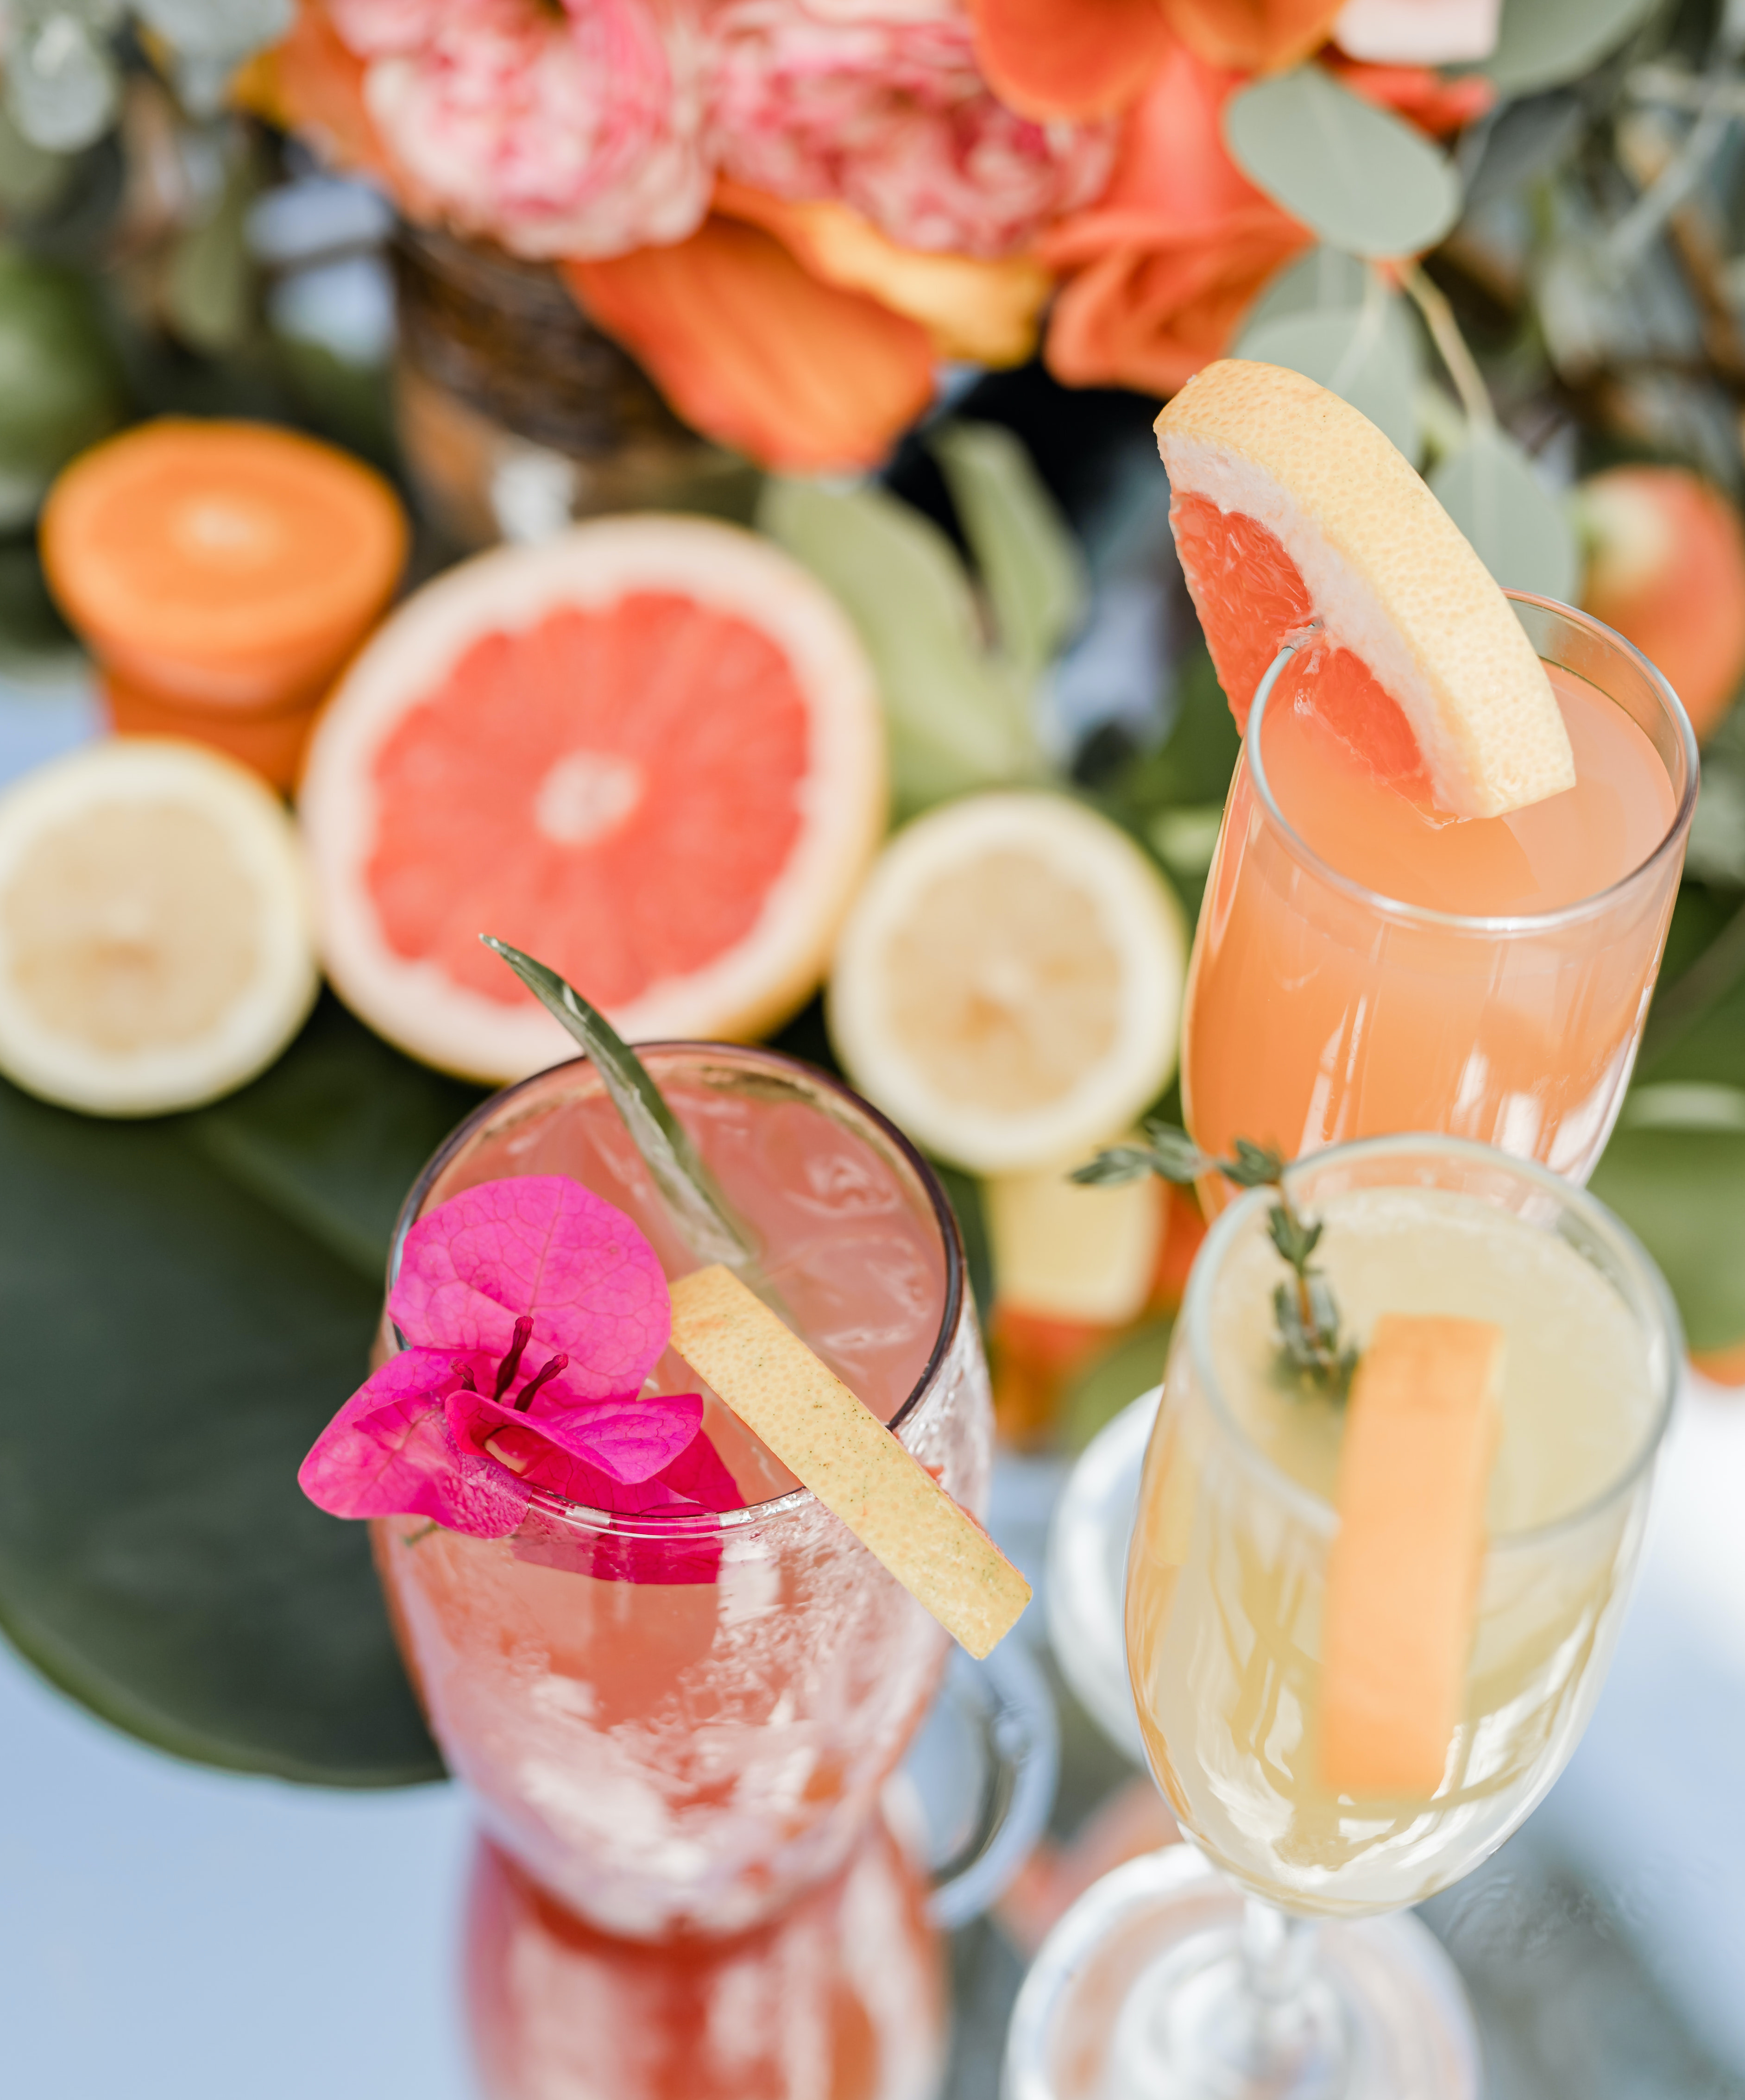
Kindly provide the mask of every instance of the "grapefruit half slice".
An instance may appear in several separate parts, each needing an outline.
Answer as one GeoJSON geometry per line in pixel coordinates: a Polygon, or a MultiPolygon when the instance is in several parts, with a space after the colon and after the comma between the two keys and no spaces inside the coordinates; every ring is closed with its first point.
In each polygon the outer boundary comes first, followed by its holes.
{"type": "Polygon", "coordinates": [[[886,821],[884,734],[874,677],[856,636],[832,598],[791,559],[748,532],[701,519],[651,516],[599,520],[537,545],[496,549],[453,569],[405,602],[355,660],[316,730],[298,801],[316,880],[320,940],[334,987],[370,1026],[418,1058],[471,1077],[501,1083],[569,1055],[569,1039],[478,938],[492,932],[559,969],[629,1038],[750,1039],[777,1024],[809,996],[886,821]]]}
{"type": "Polygon", "coordinates": [[[1224,360],[1204,368],[1161,412],[1155,426],[1172,488],[1171,521],[1186,577],[1222,686],[1243,730],[1256,687],[1287,636],[1319,621],[1321,633],[1294,690],[1381,779],[1456,817],[1498,816],[1573,788],[1576,779],[1569,739],[1545,673],[1497,584],[1416,471],[1379,430],[1341,398],[1298,373],[1256,362],[1224,360]]]}

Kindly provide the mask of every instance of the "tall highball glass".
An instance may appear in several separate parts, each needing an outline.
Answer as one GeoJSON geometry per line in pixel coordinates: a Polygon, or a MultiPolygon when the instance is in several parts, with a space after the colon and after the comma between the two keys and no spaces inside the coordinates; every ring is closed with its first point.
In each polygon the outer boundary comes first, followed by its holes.
{"type": "MultiPolygon", "coordinates": [[[[401,1518],[376,1521],[374,1550],[402,1651],[448,1765],[474,1795],[487,1834],[571,1912],[602,1932],[638,1940],[742,1932],[763,1922],[846,1865],[933,1696],[949,1643],[941,1628],[858,1541],[711,1399],[704,1424],[748,1499],[742,1510],[685,1517],[612,1515],[537,1491],[528,1518],[510,1538],[481,1539],[401,1518]]],[[[775,1053],[725,1045],[644,1045],[639,1054],[760,1246],[762,1269],[803,1336],[965,1507],[985,1508],[993,1423],[987,1380],[956,1224],[937,1178],[892,1125],[826,1075],[775,1053]]],[[[440,1149],[407,1201],[395,1249],[415,1219],[468,1186],[515,1175],[569,1174],[632,1216],[673,1278],[696,1268],[591,1062],[577,1060],[513,1086],[482,1106],[440,1149]]],[[[653,1374],[661,1391],[695,1390],[696,1376],[669,1351],[653,1374]]]]}

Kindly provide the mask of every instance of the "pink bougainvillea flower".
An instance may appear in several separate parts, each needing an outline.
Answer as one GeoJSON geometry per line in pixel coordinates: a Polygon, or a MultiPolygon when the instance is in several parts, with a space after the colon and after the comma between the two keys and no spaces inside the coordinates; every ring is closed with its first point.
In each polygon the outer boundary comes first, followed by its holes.
{"type": "Polygon", "coordinates": [[[439,218],[531,258],[612,255],[688,235],[706,212],[712,176],[702,146],[701,33],[692,0],[304,0],[299,21],[275,70],[289,115],[342,159],[382,174],[415,217],[439,218]],[[324,30],[358,68],[350,77],[324,43],[324,30]]]}
{"type": "Polygon", "coordinates": [[[843,203],[903,248],[987,259],[1017,254],[1050,221],[1092,201],[1102,189],[1112,163],[1116,134],[1107,122],[1036,121],[1001,102],[980,71],[970,23],[956,13],[880,20],[818,7],[817,0],[727,0],[709,15],[709,131],[722,174],[781,200],[843,203]]]}
{"type": "Polygon", "coordinates": [[[463,1192],[417,1222],[408,1235],[388,1308],[408,1345],[373,1374],[318,1439],[298,1475],[305,1493],[329,1513],[347,1517],[416,1515],[477,1536],[502,1537],[520,1524],[536,1487],[606,1509],[727,1509],[743,1499],[700,1429],[704,1405],[699,1394],[644,1396],[641,1387],[666,1345],[671,1312],[665,1282],[652,1247],[629,1218],[566,1176],[537,1176],[488,1183],[463,1192]]]}

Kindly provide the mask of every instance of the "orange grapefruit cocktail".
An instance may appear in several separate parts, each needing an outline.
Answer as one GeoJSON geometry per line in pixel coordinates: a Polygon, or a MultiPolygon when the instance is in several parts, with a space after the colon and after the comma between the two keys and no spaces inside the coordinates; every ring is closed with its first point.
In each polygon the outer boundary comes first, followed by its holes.
{"type": "MultiPolygon", "coordinates": [[[[844,1865],[930,1699],[949,1643],[930,1613],[709,1394],[703,1427],[748,1505],[718,1514],[612,1515],[536,1490],[524,1522],[508,1538],[481,1538],[401,1517],[375,1522],[375,1552],[403,1650],[448,1765],[475,1795],[487,1833],[567,1908],[599,1930],[634,1939],[749,1929],[844,1865]]],[[[964,1506],[983,1507],[991,1460],[992,1413],[955,1221],[932,1173],[890,1124],[824,1075],[773,1053],[720,1046],[666,1045],[639,1052],[736,1211],[758,1242],[762,1273],[797,1332],[964,1506]]],[[[518,1176],[570,1176],[635,1221],[671,1281],[696,1268],[593,1065],[581,1061],[537,1075],[488,1102],[440,1150],[409,1199],[400,1230],[464,1189],[518,1176]]],[[[670,1348],[655,1366],[650,1391],[694,1391],[696,1376],[670,1348]]]]}
{"type": "Polygon", "coordinates": [[[1210,367],[1160,418],[1177,546],[1224,686],[1246,733],[1196,933],[1182,1056],[1184,1112],[1196,1141],[1221,1155],[1243,1136],[1297,1156],[1360,1136],[1438,1130],[1477,1139],[1584,1180],[1620,1106],[1665,940],[1698,780],[1694,739],[1675,695],[1639,652],[1594,620],[1548,600],[1502,596],[1407,463],[1357,413],[1306,381],[1256,364],[1210,367]]]}

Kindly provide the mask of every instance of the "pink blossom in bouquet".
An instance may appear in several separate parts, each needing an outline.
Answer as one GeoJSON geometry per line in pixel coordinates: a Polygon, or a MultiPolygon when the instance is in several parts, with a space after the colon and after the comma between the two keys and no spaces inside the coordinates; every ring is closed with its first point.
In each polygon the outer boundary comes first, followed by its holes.
{"type": "Polygon", "coordinates": [[[607,256],[686,236],[705,214],[711,177],[702,149],[699,35],[691,9],[674,0],[328,0],[329,16],[345,46],[365,62],[363,95],[376,135],[416,206],[529,257],[607,256]]]}
{"type": "Polygon", "coordinates": [[[956,7],[895,0],[875,15],[853,0],[725,0],[708,16],[709,143],[724,174],[786,201],[838,201],[859,212],[893,240],[908,248],[993,258],[1021,250],[1048,223],[1096,199],[1113,164],[1117,132],[1107,122],[1035,121],[1009,108],[992,94],[978,65],[969,19],[956,7]]]}

